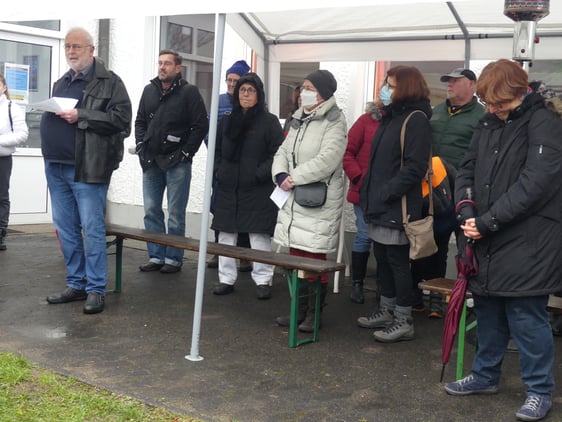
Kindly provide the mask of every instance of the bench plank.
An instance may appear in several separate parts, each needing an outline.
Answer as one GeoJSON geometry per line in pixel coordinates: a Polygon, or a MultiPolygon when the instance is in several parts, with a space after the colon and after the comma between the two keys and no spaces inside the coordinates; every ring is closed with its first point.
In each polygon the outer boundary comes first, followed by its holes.
{"type": "MultiPolygon", "coordinates": [[[[263,251],[243,247],[219,244],[214,242],[207,242],[207,254],[223,256],[268,264],[288,269],[296,269],[316,274],[328,273],[345,270],[345,263],[340,263],[333,261],[327,261],[303,257],[293,256],[286,253],[263,251]]],[[[128,227],[112,224],[106,224],[106,235],[137,240],[146,242],[150,242],[197,252],[199,251],[199,240],[175,235],[128,227]]]]}

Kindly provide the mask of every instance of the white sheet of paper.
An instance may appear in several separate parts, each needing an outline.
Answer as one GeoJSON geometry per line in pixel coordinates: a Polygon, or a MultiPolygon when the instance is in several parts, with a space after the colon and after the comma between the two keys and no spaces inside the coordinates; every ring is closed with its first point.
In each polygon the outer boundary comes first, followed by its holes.
{"type": "Polygon", "coordinates": [[[270,196],[270,199],[277,205],[279,209],[281,209],[289,197],[291,192],[289,191],[284,191],[284,190],[277,186],[276,186],[274,190],[270,196]]]}
{"type": "Polygon", "coordinates": [[[29,105],[28,107],[32,109],[56,113],[63,110],[73,109],[79,100],[72,98],[57,97],[53,97],[46,100],[29,105]]]}

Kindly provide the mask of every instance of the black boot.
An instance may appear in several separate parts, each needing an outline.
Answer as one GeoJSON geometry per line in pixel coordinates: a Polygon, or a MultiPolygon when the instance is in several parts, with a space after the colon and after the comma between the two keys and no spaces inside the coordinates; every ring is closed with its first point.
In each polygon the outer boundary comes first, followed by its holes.
{"type": "Polygon", "coordinates": [[[0,251],[6,250],[7,248],[5,239],[6,239],[7,230],[4,228],[0,228],[0,251]]]}
{"type": "MultiPolygon", "coordinates": [[[[305,319],[308,307],[308,297],[306,297],[309,291],[309,287],[304,287],[299,290],[298,314],[297,321],[300,325],[305,319]]],[[[280,326],[286,327],[290,326],[290,315],[280,316],[275,318],[275,322],[280,326]]]]}
{"type": "MultiPolygon", "coordinates": [[[[308,308],[305,319],[299,326],[299,331],[305,332],[309,333],[314,332],[314,326],[316,303],[316,296],[317,295],[313,294],[308,297],[308,308]]],[[[321,294],[321,298],[320,303],[321,303],[320,312],[320,318],[322,310],[325,305],[328,287],[327,283],[320,283],[321,294]]],[[[321,325],[321,320],[320,322],[319,328],[321,325]]]]}
{"type": "Polygon", "coordinates": [[[366,272],[367,263],[369,258],[370,252],[352,252],[352,268],[351,268],[353,284],[352,291],[350,296],[350,300],[355,303],[360,304],[364,304],[364,298],[363,285],[366,272]]]}

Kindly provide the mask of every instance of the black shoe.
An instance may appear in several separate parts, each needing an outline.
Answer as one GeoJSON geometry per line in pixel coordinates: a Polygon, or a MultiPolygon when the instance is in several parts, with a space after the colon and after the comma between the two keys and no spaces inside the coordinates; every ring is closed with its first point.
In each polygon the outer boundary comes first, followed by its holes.
{"type": "Polygon", "coordinates": [[[160,269],[160,273],[175,273],[180,271],[181,270],[181,266],[176,266],[169,264],[164,264],[160,269]]]}
{"type": "Polygon", "coordinates": [[[140,271],[145,272],[151,272],[160,270],[164,265],[165,264],[160,264],[150,261],[147,263],[139,266],[140,271]]]}
{"type": "Polygon", "coordinates": [[[226,295],[232,293],[234,290],[234,286],[232,285],[227,284],[223,283],[219,283],[214,287],[213,292],[213,294],[218,295],[226,295]]]}
{"type": "Polygon", "coordinates": [[[266,300],[271,298],[271,287],[268,285],[258,285],[256,288],[256,294],[258,299],[262,300],[266,300]]]}
{"type": "Polygon", "coordinates": [[[83,310],[85,314],[94,314],[102,312],[104,309],[104,296],[98,293],[94,292],[88,293],[86,302],[84,306],[83,310]]]}
{"type": "Polygon", "coordinates": [[[88,296],[85,290],[78,290],[68,287],[63,291],[64,292],[51,295],[46,298],[47,302],[51,304],[56,304],[69,303],[67,302],[86,300],[87,296],[88,296]]]}

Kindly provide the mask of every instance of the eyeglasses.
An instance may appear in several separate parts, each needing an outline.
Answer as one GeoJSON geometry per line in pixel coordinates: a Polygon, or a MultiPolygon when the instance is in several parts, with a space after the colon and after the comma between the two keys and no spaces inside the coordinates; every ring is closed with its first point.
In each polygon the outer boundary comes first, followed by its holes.
{"type": "Polygon", "coordinates": [[[230,85],[235,84],[237,83],[239,79],[229,78],[227,78],[226,81],[226,83],[230,85]]]}
{"type": "Polygon", "coordinates": [[[495,109],[499,111],[502,111],[503,108],[508,105],[511,101],[506,101],[495,103],[488,103],[484,101],[482,101],[482,104],[487,108],[491,108],[495,109]]]}
{"type": "Polygon", "coordinates": [[[84,49],[84,48],[91,47],[91,45],[87,45],[71,44],[65,44],[64,47],[65,51],[75,50],[76,51],[80,51],[84,49]]]}
{"type": "Polygon", "coordinates": [[[239,89],[239,92],[243,94],[254,94],[258,91],[252,87],[243,87],[239,89]]]}

